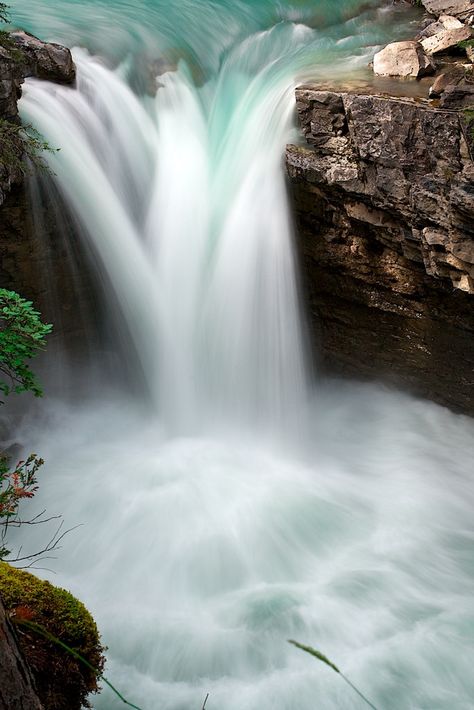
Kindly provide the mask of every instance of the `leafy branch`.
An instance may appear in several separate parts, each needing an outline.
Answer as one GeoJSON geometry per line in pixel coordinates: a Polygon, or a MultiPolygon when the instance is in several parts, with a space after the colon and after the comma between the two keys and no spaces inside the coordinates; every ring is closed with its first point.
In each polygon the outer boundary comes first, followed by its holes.
{"type": "MultiPolygon", "coordinates": [[[[46,336],[52,331],[52,326],[41,321],[39,312],[34,309],[31,301],[27,301],[15,292],[0,288],[0,392],[7,396],[12,393],[31,392],[38,397],[42,395],[42,390],[36,377],[30,368],[28,361],[45,348],[46,336]]],[[[47,554],[56,549],[67,532],[62,530],[62,520],[51,539],[44,548],[37,552],[23,555],[21,549],[14,558],[10,557],[11,551],[4,545],[9,527],[19,527],[24,524],[35,525],[61,518],[58,516],[44,518],[44,511],[30,520],[21,519],[18,513],[21,502],[26,499],[31,499],[37,491],[37,474],[44,462],[36,454],[32,454],[11,469],[8,457],[0,451],[0,561],[8,557],[10,562],[28,563],[24,566],[31,567],[35,562],[47,558],[47,554]]]]}
{"type": "Polygon", "coordinates": [[[30,391],[37,397],[42,396],[42,390],[36,377],[29,366],[28,361],[46,346],[46,337],[52,330],[52,324],[45,324],[41,321],[39,312],[34,309],[32,302],[24,299],[15,292],[0,288],[0,375],[7,379],[0,380],[0,391],[7,396],[13,392],[18,393],[30,391]]]}

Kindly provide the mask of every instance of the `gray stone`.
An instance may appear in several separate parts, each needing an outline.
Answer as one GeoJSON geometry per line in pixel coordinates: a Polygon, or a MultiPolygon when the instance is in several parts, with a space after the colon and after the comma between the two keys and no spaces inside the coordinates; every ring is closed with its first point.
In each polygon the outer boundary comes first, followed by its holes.
{"type": "Polygon", "coordinates": [[[429,90],[429,94],[431,98],[439,98],[448,87],[464,83],[467,80],[474,79],[474,75],[472,70],[466,70],[466,68],[462,66],[454,66],[454,67],[438,75],[429,90]]]}
{"type": "Polygon", "coordinates": [[[453,16],[449,15],[441,15],[439,19],[445,29],[456,29],[460,28],[464,25],[460,20],[453,16]]]}
{"type": "Polygon", "coordinates": [[[58,83],[70,84],[74,82],[75,78],[75,67],[70,50],[67,48],[57,44],[43,42],[31,34],[21,31],[13,32],[10,36],[23,56],[22,62],[25,76],[34,76],[42,79],[46,79],[58,83]]]}
{"type": "Polygon", "coordinates": [[[474,4],[473,0],[422,0],[424,7],[432,14],[438,17],[441,15],[450,15],[463,18],[467,17],[474,12],[474,4]]]}
{"type": "Polygon", "coordinates": [[[468,83],[465,81],[459,83],[448,85],[442,93],[440,101],[440,107],[448,109],[467,109],[474,108],[474,83],[468,83]]]}
{"type": "Polygon", "coordinates": [[[374,73],[381,76],[396,76],[418,78],[434,73],[435,66],[432,60],[428,57],[420,43],[416,41],[405,41],[403,42],[395,42],[388,45],[374,56],[373,65],[374,73]]]}

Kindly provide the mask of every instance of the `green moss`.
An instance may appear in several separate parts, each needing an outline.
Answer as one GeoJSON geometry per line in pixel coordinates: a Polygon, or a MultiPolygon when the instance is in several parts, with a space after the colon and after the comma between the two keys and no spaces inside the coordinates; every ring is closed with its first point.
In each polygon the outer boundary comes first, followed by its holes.
{"type": "Polygon", "coordinates": [[[468,39],[470,40],[465,40],[461,42],[458,43],[457,46],[462,49],[474,48],[474,39],[468,39]]]}
{"type": "Polygon", "coordinates": [[[0,563],[0,594],[11,621],[17,624],[22,651],[27,659],[34,675],[40,700],[48,710],[79,710],[83,707],[89,707],[86,696],[98,691],[97,676],[102,672],[105,661],[97,627],[92,617],[83,604],[67,591],[56,587],[24,571],[13,568],[5,563],[0,563]],[[24,621],[40,626],[78,653],[92,666],[97,669],[95,673],[65,650],[34,632],[31,628],[21,625],[24,621]]]}

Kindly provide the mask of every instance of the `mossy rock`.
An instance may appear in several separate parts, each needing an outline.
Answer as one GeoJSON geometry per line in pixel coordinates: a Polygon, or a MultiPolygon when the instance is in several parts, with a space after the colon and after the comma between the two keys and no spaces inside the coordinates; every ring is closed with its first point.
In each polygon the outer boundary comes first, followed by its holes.
{"type": "Polygon", "coordinates": [[[0,595],[6,610],[17,631],[21,649],[33,673],[39,697],[46,710],[79,710],[83,707],[90,707],[87,698],[89,694],[98,692],[98,676],[102,672],[105,661],[97,627],[92,617],[83,604],[68,592],[40,579],[29,573],[14,568],[5,563],[0,563],[0,595]],[[67,651],[22,623],[29,622],[44,629],[83,657],[97,672],[93,671],[67,651]]]}

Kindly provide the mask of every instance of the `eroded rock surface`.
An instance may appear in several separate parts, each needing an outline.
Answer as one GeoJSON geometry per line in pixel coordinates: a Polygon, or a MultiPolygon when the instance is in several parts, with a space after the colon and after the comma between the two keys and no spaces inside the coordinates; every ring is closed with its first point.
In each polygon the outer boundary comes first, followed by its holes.
{"type": "Polygon", "coordinates": [[[471,137],[462,112],[441,110],[424,101],[318,90],[314,86],[297,89],[297,107],[302,129],[309,146],[287,146],[287,164],[299,233],[298,242],[316,345],[320,350],[324,369],[358,376],[380,376],[448,405],[474,414],[474,170],[471,137]]]}

